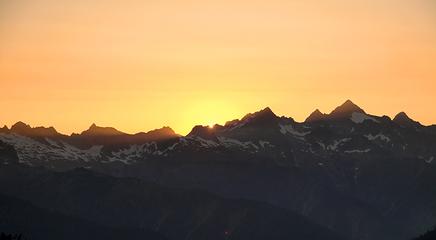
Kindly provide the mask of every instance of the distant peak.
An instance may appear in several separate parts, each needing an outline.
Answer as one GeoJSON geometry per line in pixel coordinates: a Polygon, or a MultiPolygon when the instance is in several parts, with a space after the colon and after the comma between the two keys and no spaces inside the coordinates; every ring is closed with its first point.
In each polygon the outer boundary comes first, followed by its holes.
{"type": "Polygon", "coordinates": [[[270,107],[266,107],[259,112],[266,112],[274,114],[270,107]]]}
{"type": "Polygon", "coordinates": [[[361,113],[365,114],[365,111],[357,105],[350,100],[348,100],[331,112],[329,116],[332,118],[337,118],[350,117],[352,113],[361,113]]]}
{"type": "Polygon", "coordinates": [[[88,130],[82,132],[81,135],[92,136],[105,136],[120,135],[124,134],[124,133],[112,127],[103,127],[97,126],[94,122],[89,128],[88,130]]]}
{"type": "Polygon", "coordinates": [[[56,130],[55,128],[51,127],[45,128],[47,127],[36,127],[32,128],[31,126],[23,122],[20,121],[16,123],[11,127],[11,132],[13,132],[24,136],[37,137],[50,137],[58,135],[60,135],[56,130]]]}
{"type": "Polygon", "coordinates": [[[171,128],[167,126],[164,126],[164,127],[157,129],[152,130],[147,132],[147,134],[154,134],[154,133],[158,134],[162,134],[170,136],[177,136],[178,134],[171,128]]]}
{"type": "Polygon", "coordinates": [[[254,113],[254,115],[265,115],[276,116],[273,111],[272,111],[270,107],[267,107],[263,108],[263,109],[259,111],[254,113]]]}
{"type": "Polygon", "coordinates": [[[342,105],[337,108],[337,110],[347,112],[357,112],[364,113],[364,110],[357,105],[353,102],[350,100],[346,100],[342,105]]]}
{"type": "Polygon", "coordinates": [[[206,139],[210,139],[215,138],[215,129],[208,126],[197,125],[195,126],[194,126],[190,133],[186,136],[191,137],[200,137],[206,139]]]}
{"type": "Polygon", "coordinates": [[[408,115],[403,111],[399,113],[395,116],[396,117],[394,119],[398,118],[399,119],[410,119],[408,115]]]}
{"type": "Polygon", "coordinates": [[[170,132],[175,133],[175,132],[172,128],[168,126],[165,126],[157,130],[161,130],[170,132]]]}
{"type": "Polygon", "coordinates": [[[420,123],[412,119],[404,112],[401,112],[397,114],[393,120],[396,123],[401,126],[408,127],[418,127],[422,126],[420,123]]]}
{"type": "Polygon", "coordinates": [[[1,128],[0,129],[0,133],[8,133],[9,132],[9,128],[5,125],[1,128]]]}
{"type": "Polygon", "coordinates": [[[245,121],[253,119],[273,119],[277,118],[277,117],[271,109],[272,108],[267,107],[259,111],[252,113],[250,113],[244,116],[244,117],[240,120],[245,121]]]}
{"type": "Polygon", "coordinates": [[[312,122],[319,121],[325,119],[326,115],[327,114],[323,114],[319,109],[317,109],[309,115],[310,116],[306,118],[305,122],[312,122]]]}
{"type": "Polygon", "coordinates": [[[12,124],[11,130],[16,130],[27,129],[31,129],[30,125],[27,124],[21,121],[18,121],[18,122],[13,125],[12,124]]]}
{"type": "Polygon", "coordinates": [[[351,105],[356,105],[349,99],[347,99],[344,103],[344,104],[351,105]]]}
{"type": "Polygon", "coordinates": [[[145,140],[155,141],[158,140],[170,139],[180,137],[180,135],[176,133],[173,129],[167,126],[161,128],[152,130],[145,133],[143,132],[138,133],[134,134],[134,136],[140,139],[145,140]]]}

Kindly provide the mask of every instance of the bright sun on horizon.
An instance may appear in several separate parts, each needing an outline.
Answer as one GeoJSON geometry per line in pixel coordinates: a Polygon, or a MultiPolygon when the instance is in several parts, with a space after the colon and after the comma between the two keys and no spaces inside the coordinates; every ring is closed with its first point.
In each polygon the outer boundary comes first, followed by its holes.
{"type": "Polygon", "coordinates": [[[114,1],[80,0],[74,1],[24,0],[20,1],[0,1],[0,83],[2,91],[0,95],[1,124],[11,125],[19,120],[34,126],[53,126],[63,133],[81,132],[94,122],[102,126],[110,126],[131,133],[169,126],[179,133],[186,134],[196,125],[208,125],[221,124],[270,106],[277,115],[286,115],[302,122],[316,107],[326,113],[349,98],[371,114],[393,116],[401,110],[425,124],[436,124],[436,114],[433,110],[436,97],[436,5],[433,0],[357,0],[293,1],[277,0],[267,1],[153,1],[114,1]]]}

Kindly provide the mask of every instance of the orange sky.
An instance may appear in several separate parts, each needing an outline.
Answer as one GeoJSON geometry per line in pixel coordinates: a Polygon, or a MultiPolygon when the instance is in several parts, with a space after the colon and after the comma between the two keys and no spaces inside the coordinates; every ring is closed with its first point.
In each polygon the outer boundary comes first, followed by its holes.
{"type": "Polygon", "coordinates": [[[409,115],[425,124],[436,123],[436,3],[432,0],[311,0],[299,1],[281,0],[259,1],[235,0],[206,1],[188,0],[184,1],[98,0],[0,0],[0,124],[10,125],[20,119],[32,125],[54,126],[63,133],[79,132],[94,122],[104,126],[112,126],[127,132],[145,131],[167,125],[184,135],[196,124],[222,123],[268,106],[279,115],[291,116],[300,121],[316,108],[327,113],[347,99],[351,99],[372,114],[393,116],[400,111],[406,111],[409,115]]]}

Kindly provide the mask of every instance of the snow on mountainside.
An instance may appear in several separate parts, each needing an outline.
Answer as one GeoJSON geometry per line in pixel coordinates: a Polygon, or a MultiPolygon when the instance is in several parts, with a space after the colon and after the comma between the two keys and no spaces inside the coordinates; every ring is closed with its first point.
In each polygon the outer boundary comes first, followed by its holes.
{"type": "Polygon", "coordinates": [[[422,140],[435,138],[425,133],[410,132],[409,128],[404,128],[404,122],[415,122],[401,113],[397,119],[401,125],[386,118],[368,115],[364,110],[348,100],[329,114],[323,114],[318,110],[311,114],[311,120],[299,124],[290,118],[276,116],[269,107],[258,112],[248,114],[240,120],[234,120],[222,126],[216,125],[212,128],[204,126],[196,126],[185,138],[176,134],[168,127],[146,133],[132,134],[126,134],[113,128],[105,127],[99,127],[94,124],[87,130],[81,133],[68,136],[60,134],[53,128],[32,128],[28,125],[21,122],[14,125],[10,130],[4,127],[0,134],[0,140],[10,144],[16,148],[21,162],[30,165],[48,165],[53,167],[51,163],[61,162],[104,163],[118,162],[126,164],[132,164],[150,159],[156,159],[176,156],[181,153],[214,151],[219,152],[237,151],[250,155],[265,155],[275,159],[284,160],[297,157],[308,158],[312,155],[317,158],[326,158],[333,154],[384,154],[388,152],[394,155],[401,154],[405,156],[421,155],[428,164],[436,154],[432,149],[419,147],[412,139],[424,134],[422,140]]]}
{"type": "Polygon", "coordinates": [[[167,127],[145,133],[127,134],[112,128],[104,128],[93,125],[84,133],[66,136],[46,128],[32,128],[24,123],[10,129],[0,128],[0,140],[11,145],[17,150],[19,161],[25,165],[42,166],[56,170],[65,170],[80,167],[88,168],[119,177],[136,177],[170,186],[206,190],[229,198],[248,199],[265,202],[300,213],[311,220],[354,240],[383,240],[406,239],[424,231],[436,222],[435,211],[436,192],[433,185],[436,180],[436,126],[422,126],[402,113],[393,120],[386,116],[380,117],[369,114],[352,102],[347,101],[328,114],[315,111],[304,123],[297,122],[290,118],[276,116],[269,107],[212,128],[205,126],[195,126],[187,136],[180,136],[167,127]]]}

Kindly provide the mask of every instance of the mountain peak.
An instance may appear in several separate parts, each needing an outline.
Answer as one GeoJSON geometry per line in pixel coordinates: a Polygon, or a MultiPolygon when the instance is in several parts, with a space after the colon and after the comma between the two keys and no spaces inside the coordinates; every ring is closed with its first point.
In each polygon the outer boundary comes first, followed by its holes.
{"type": "Polygon", "coordinates": [[[0,129],[0,133],[8,133],[9,132],[9,128],[5,125],[1,128],[0,129]]]}
{"type": "Polygon", "coordinates": [[[396,123],[401,126],[406,127],[414,127],[414,128],[422,126],[420,123],[412,119],[404,112],[401,112],[397,114],[393,120],[396,123]]]}
{"type": "Polygon", "coordinates": [[[23,122],[19,121],[12,126],[10,130],[11,132],[19,134],[24,136],[35,137],[50,137],[60,135],[56,130],[55,128],[51,127],[45,128],[47,127],[37,127],[33,128],[29,125],[23,122]]]}
{"type": "Polygon", "coordinates": [[[14,131],[21,131],[31,129],[30,125],[27,124],[21,121],[18,121],[18,122],[11,126],[11,130],[14,131]]]}
{"type": "Polygon", "coordinates": [[[173,129],[167,126],[164,126],[164,127],[157,129],[152,130],[147,132],[148,133],[140,133],[135,135],[141,135],[139,134],[146,135],[150,138],[155,139],[161,139],[177,137],[179,136],[173,129]]]}
{"type": "Polygon", "coordinates": [[[124,133],[112,127],[103,127],[97,126],[94,122],[89,128],[89,129],[82,132],[81,135],[90,136],[109,136],[120,135],[124,134],[124,133]]]}
{"type": "Polygon", "coordinates": [[[322,113],[319,109],[317,109],[309,115],[310,116],[306,118],[305,122],[314,122],[322,120],[326,118],[326,114],[322,113]]]}
{"type": "Polygon", "coordinates": [[[339,106],[329,114],[330,118],[346,118],[350,117],[352,113],[361,113],[365,114],[365,111],[350,100],[348,100],[339,106]]]}
{"type": "Polygon", "coordinates": [[[272,110],[268,107],[265,108],[259,111],[245,115],[241,120],[242,121],[260,120],[267,120],[276,119],[277,117],[272,110]]]}
{"type": "Polygon", "coordinates": [[[195,126],[194,126],[190,133],[186,136],[191,137],[200,137],[204,139],[212,139],[216,137],[215,134],[215,129],[207,126],[197,125],[195,126]]]}
{"type": "Polygon", "coordinates": [[[395,119],[398,119],[396,118],[401,119],[410,119],[408,115],[403,111],[399,113],[395,116],[394,120],[395,119]]]}

